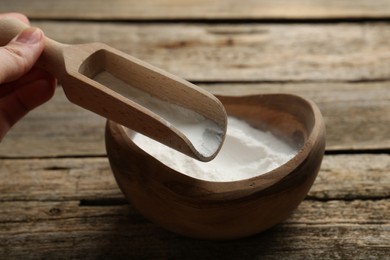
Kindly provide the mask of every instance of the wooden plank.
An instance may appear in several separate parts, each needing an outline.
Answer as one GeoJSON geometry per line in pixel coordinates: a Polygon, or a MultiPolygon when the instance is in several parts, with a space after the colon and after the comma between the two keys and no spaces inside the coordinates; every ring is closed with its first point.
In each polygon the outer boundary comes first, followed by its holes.
{"type": "Polygon", "coordinates": [[[371,199],[390,198],[390,175],[390,154],[383,154],[381,155],[348,155],[326,156],[323,161],[320,172],[308,195],[309,198],[325,200],[332,199],[345,199],[349,200],[356,199],[371,199]]]}
{"type": "MultiPolygon", "coordinates": [[[[21,201],[50,201],[89,200],[95,201],[106,200],[123,201],[123,196],[117,186],[106,158],[69,158],[67,159],[13,159],[0,161],[0,191],[0,201],[8,202],[21,201]]],[[[353,199],[367,199],[390,198],[390,154],[376,155],[360,154],[362,155],[329,155],[325,156],[320,172],[308,195],[310,199],[318,200],[353,199]]]]}
{"type": "MultiPolygon", "coordinates": [[[[254,84],[248,83],[230,84],[226,83],[216,84],[201,84],[201,86],[215,94],[234,95],[240,95],[266,93],[291,93],[300,95],[315,101],[323,113],[327,129],[327,151],[344,150],[363,150],[390,149],[390,132],[389,128],[390,122],[390,94],[388,81],[373,83],[315,83],[265,84],[254,84]]],[[[0,144],[0,157],[42,157],[69,156],[98,156],[105,155],[104,140],[105,119],[70,103],[66,98],[61,88],[59,88],[53,100],[30,113],[27,117],[17,124],[0,144]]]]}
{"type": "Polygon", "coordinates": [[[337,81],[386,80],[390,78],[390,23],[375,23],[353,24],[344,23],[330,24],[239,24],[232,25],[220,24],[153,24],[54,22],[37,22],[33,25],[40,27],[52,38],[65,43],[103,42],[189,80],[198,81],[337,81]]]}
{"type": "Polygon", "coordinates": [[[78,0],[59,1],[54,4],[49,0],[37,0],[33,1],[23,0],[14,1],[8,0],[2,0],[0,3],[0,9],[2,12],[13,11],[17,11],[25,13],[34,18],[45,19],[115,19],[124,20],[129,19],[134,20],[157,19],[171,20],[174,19],[248,19],[252,20],[257,19],[305,19],[374,18],[388,18],[390,15],[390,3],[386,0],[357,0],[353,1],[343,0],[321,0],[313,1],[295,0],[291,1],[279,0],[275,1],[259,0],[250,0],[243,3],[232,0],[201,1],[193,0],[179,1],[181,0],[146,0],[142,1],[128,0],[102,1],[92,0],[76,1],[78,0]]]}
{"type": "MultiPolygon", "coordinates": [[[[307,226],[299,226],[287,227],[280,231],[276,229],[248,239],[229,241],[207,241],[188,239],[164,232],[154,226],[144,229],[137,227],[123,229],[123,225],[117,225],[102,232],[96,231],[96,227],[106,225],[108,220],[115,223],[116,219],[103,219],[107,222],[96,221],[88,225],[89,230],[83,231],[75,230],[43,232],[22,233],[0,238],[3,246],[0,250],[0,256],[4,259],[123,259],[221,259],[250,259],[254,258],[271,259],[305,259],[309,258],[334,259],[386,259],[390,253],[389,246],[389,225],[384,225],[380,231],[376,225],[354,226],[350,228],[343,225],[307,226]]],[[[71,221],[56,223],[58,227],[65,225],[78,227],[77,223],[71,221]]]]}
{"type": "Polygon", "coordinates": [[[352,202],[338,201],[328,202],[304,201],[290,218],[268,231],[249,238],[229,241],[212,241],[196,240],[179,236],[166,231],[146,220],[131,208],[126,205],[105,207],[78,207],[77,202],[62,203],[52,202],[32,202],[0,203],[0,259],[26,259],[35,258],[66,259],[127,258],[189,258],[193,259],[238,258],[277,258],[300,259],[309,257],[336,258],[379,258],[388,256],[390,252],[390,227],[389,218],[390,200],[380,200],[378,201],[356,201],[352,202]]]}
{"type": "MultiPolygon", "coordinates": [[[[28,225],[53,221],[65,221],[69,219],[76,219],[93,218],[122,219],[130,225],[144,227],[152,224],[149,220],[143,217],[131,204],[123,203],[123,205],[106,205],[80,206],[79,201],[4,201],[0,203],[0,225],[24,223],[28,225]]],[[[338,200],[326,201],[304,200],[292,214],[292,215],[282,223],[285,225],[327,225],[331,223],[335,225],[340,225],[345,224],[350,226],[371,224],[376,225],[386,225],[390,224],[390,199],[383,199],[381,200],[358,200],[348,201],[338,200]]],[[[13,233],[18,229],[28,231],[23,225],[15,225],[13,233]]],[[[70,228],[66,226],[58,230],[60,231],[70,228]]],[[[49,225],[40,227],[41,228],[53,228],[49,225]]]]}
{"type": "Polygon", "coordinates": [[[5,181],[0,183],[1,191],[0,200],[13,201],[40,200],[47,200],[51,201],[92,199],[98,197],[99,199],[112,198],[124,198],[117,186],[106,158],[80,158],[76,159],[40,159],[18,160],[0,160],[0,177],[5,181]]]}

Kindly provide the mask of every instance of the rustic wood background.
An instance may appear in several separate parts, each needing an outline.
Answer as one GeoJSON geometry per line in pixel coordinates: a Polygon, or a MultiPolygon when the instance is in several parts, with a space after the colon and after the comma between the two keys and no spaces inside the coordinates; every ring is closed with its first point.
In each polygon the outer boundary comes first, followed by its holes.
{"type": "Polygon", "coordinates": [[[150,0],[136,1],[130,0],[98,1],[0,0],[0,12],[18,11],[27,14],[35,26],[41,27],[49,37],[66,43],[103,42],[185,78],[217,94],[238,95],[275,92],[294,93],[315,100],[323,113],[327,128],[327,143],[326,154],[318,177],[307,197],[289,219],[267,231],[249,238],[230,241],[205,241],[186,238],[168,232],[146,220],[124,199],[113,178],[107,160],[104,145],[104,119],[69,103],[59,87],[53,100],[32,112],[12,129],[0,146],[0,259],[97,259],[136,258],[248,259],[320,258],[345,259],[390,258],[390,0],[320,0],[312,1],[296,0],[286,1],[256,0],[240,1],[150,0]]]}

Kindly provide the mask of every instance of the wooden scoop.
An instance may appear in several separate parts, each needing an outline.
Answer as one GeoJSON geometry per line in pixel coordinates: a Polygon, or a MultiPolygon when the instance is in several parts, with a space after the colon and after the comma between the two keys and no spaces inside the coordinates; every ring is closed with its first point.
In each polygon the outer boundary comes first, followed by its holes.
{"type": "MultiPolygon", "coordinates": [[[[150,65],[133,57],[101,43],[94,43],[78,45],[66,45],[47,38],[45,48],[37,63],[38,66],[48,71],[60,80],[67,97],[73,103],[143,134],[196,159],[203,161],[208,161],[214,158],[219,150],[226,134],[226,126],[227,122],[225,109],[218,99],[206,91],[186,81],[150,65]],[[199,115],[215,124],[220,131],[213,133],[213,137],[219,144],[213,150],[206,153],[201,151],[180,131],[170,122],[131,99],[132,92],[134,88],[148,94],[149,96],[167,103],[176,105],[194,112],[199,118],[199,115]],[[98,82],[94,79],[102,73],[109,74],[113,80],[108,82],[98,82]],[[123,83],[121,87],[115,87],[118,82],[123,83]],[[127,85],[128,89],[122,86],[127,85]]],[[[27,25],[13,18],[5,18],[0,20],[0,46],[5,45],[20,32],[25,29],[27,25]]]]}

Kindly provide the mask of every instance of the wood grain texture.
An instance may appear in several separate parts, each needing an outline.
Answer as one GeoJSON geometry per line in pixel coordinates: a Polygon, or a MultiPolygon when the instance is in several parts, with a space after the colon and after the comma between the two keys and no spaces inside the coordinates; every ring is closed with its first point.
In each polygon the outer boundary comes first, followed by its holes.
{"type": "Polygon", "coordinates": [[[390,201],[384,197],[389,197],[390,183],[389,174],[389,155],[338,155],[325,157],[322,168],[309,196],[287,220],[267,232],[245,239],[221,242],[214,242],[189,239],[170,233],[151,223],[143,217],[130,205],[101,204],[88,206],[80,204],[80,200],[123,198],[116,187],[105,158],[85,159],[65,159],[1,160],[0,171],[2,195],[0,205],[0,258],[5,259],[62,258],[93,259],[99,258],[114,259],[119,257],[138,258],[210,258],[243,257],[248,258],[265,257],[273,259],[287,258],[316,257],[326,258],[385,257],[390,253],[390,221],[390,201]],[[344,201],[345,197],[351,201],[344,201]]]}
{"type": "MultiPolygon", "coordinates": [[[[116,218],[123,221],[122,226],[139,225],[145,229],[154,224],[145,218],[130,204],[124,203],[121,205],[100,205],[88,206],[80,205],[80,201],[24,201],[0,202],[0,236],[5,233],[4,224],[7,223],[14,225],[13,231],[8,234],[15,233],[17,229],[27,231],[26,227],[15,225],[22,222],[28,225],[35,224],[37,228],[43,229],[44,228],[50,229],[53,227],[39,227],[43,221],[66,221],[70,219],[86,220],[89,218],[102,218],[111,219],[116,218]]],[[[390,202],[387,198],[382,200],[358,200],[350,201],[336,200],[326,201],[304,200],[288,219],[284,220],[282,225],[301,225],[305,223],[309,225],[328,225],[333,222],[336,226],[346,224],[351,225],[388,225],[390,221],[390,211],[386,210],[390,208],[390,202]]],[[[65,229],[70,227],[62,227],[61,230],[65,229]]],[[[106,223],[108,227],[112,224],[106,223]]],[[[82,227],[82,222],[78,224],[82,227]]]]}
{"type": "Polygon", "coordinates": [[[350,202],[338,201],[328,202],[304,201],[288,220],[265,232],[245,239],[219,242],[196,240],[182,237],[166,231],[144,219],[131,206],[81,207],[74,201],[64,203],[52,202],[28,202],[0,203],[0,258],[5,259],[26,259],[39,258],[62,259],[66,258],[89,259],[145,258],[206,259],[227,258],[231,259],[265,257],[270,259],[311,257],[332,258],[379,258],[388,256],[390,252],[389,214],[390,200],[358,201],[350,202]]]}
{"type": "Polygon", "coordinates": [[[373,199],[390,198],[390,175],[390,154],[372,155],[362,155],[348,155],[326,156],[322,163],[320,173],[307,197],[319,200],[338,199],[342,200],[365,199],[373,199]]]}
{"type": "MultiPolygon", "coordinates": [[[[388,149],[390,142],[389,138],[390,110],[390,99],[389,82],[379,82],[375,83],[317,83],[263,84],[242,83],[232,84],[225,83],[215,84],[200,84],[203,88],[216,94],[233,95],[239,95],[269,93],[289,93],[301,95],[314,101],[319,107],[324,117],[327,130],[327,150],[330,151],[351,149],[356,150],[365,150],[388,149]]],[[[1,143],[0,150],[0,157],[43,157],[70,156],[83,156],[87,155],[96,156],[105,155],[104,136],[105,119],[70,103],[66,98],[61,88],[58,88],[54,99],[32,112],[14,127],[1,143]]]]}
{"type": "MultiPolygon", "coordinates": [[[[115,182],[107,158],[65,158],[67,159],[5,159],[0,161],[0,191],[0,201],[6,202],[19,201],[45,201],[94,200],[107,200],[112,199],[119,200],[124,198],[115,182]]],[[[374,155],[362,154],[360,155],[326,155],[317,178],[308,195],[310,199],[322,201],[344,199],[350,200],[357,199],[374,200],[380,198],[390,198],[390,154],[374,155]]]]}
{"type": "Polygon", "coordinates": [[[150,0],[138,1],[132,0],[128,1],[124,0],[106,1],[92,0],[76,1],[78,0],[58,1],[54,6],[50,0],[37,0],[33,1],[23,0],[14,1],[8,0],[3,0],[0,4],[0,10],[5,11],[15,11],[23,12],[34,18],[45,19],[95,19],[104,20],[109,19],[130,20],[159,19],[165,20],[180,19],[245,19],[249,20],[260,19],[294,19],[365,18],[390,17],[390,3],[385,0],[357,0],[353,1],[343,0],[319,0],[313,1],[295,0],[291,1],[281,0],[272,1],[262,0],[250,0],[243,3],[232,0],[203,1],[191,0],[182,1],[178,0],[150,0]]]}
{"type": "Polygon", "coordinates": [[[343,24],[243,24],[215,24],[211,25],[203,24],[196,25],[179,23],[171,24],[151,24],[56,22],[37,22],[33,24],[42,28],[51,38],[64,43],[74,43],[103,42],[163,69],[191,81],[339,81],[382,80],[390,78],[390,24],[385,23],[343,24]]]}
{"type": "Polygon", "coordinates": [[[56,159],[0,160],[0,173],[4,181],[0,182],[1,191],[0,200],[11,201],[48,200],[53,201],[91,199],[96,197],[100,199],[123,197],[120,192],[111,173],[111,169],[106,158],[81,158],[77,159],[56,159]]]}

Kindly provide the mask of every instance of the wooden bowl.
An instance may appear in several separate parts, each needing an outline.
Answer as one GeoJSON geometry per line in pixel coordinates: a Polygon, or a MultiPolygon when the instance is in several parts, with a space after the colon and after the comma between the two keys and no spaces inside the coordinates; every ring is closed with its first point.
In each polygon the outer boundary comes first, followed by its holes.
{"type": "Polygon", "coordinates": [[[135,133],[111,121],[106,122],[106,148],[113,173],[119,186],[131,204],[150,220],[171,231],[191,237],[213,239],[229,239],[247,236],[263,231],[286,219],[305,197],[318,173],[325,149],[325,129],[321,113],[314,103],[297,96],[282,94],[263,95],[236,97],[218,97],[224,105],[228,115],[244,120],[256,128],[270,131],[298,149],[298,154],[286,163],[271,171],[249,179],[227,182],[215,182],[196,179],[173,170],[145,152],[131,140],[135,133]]]}

